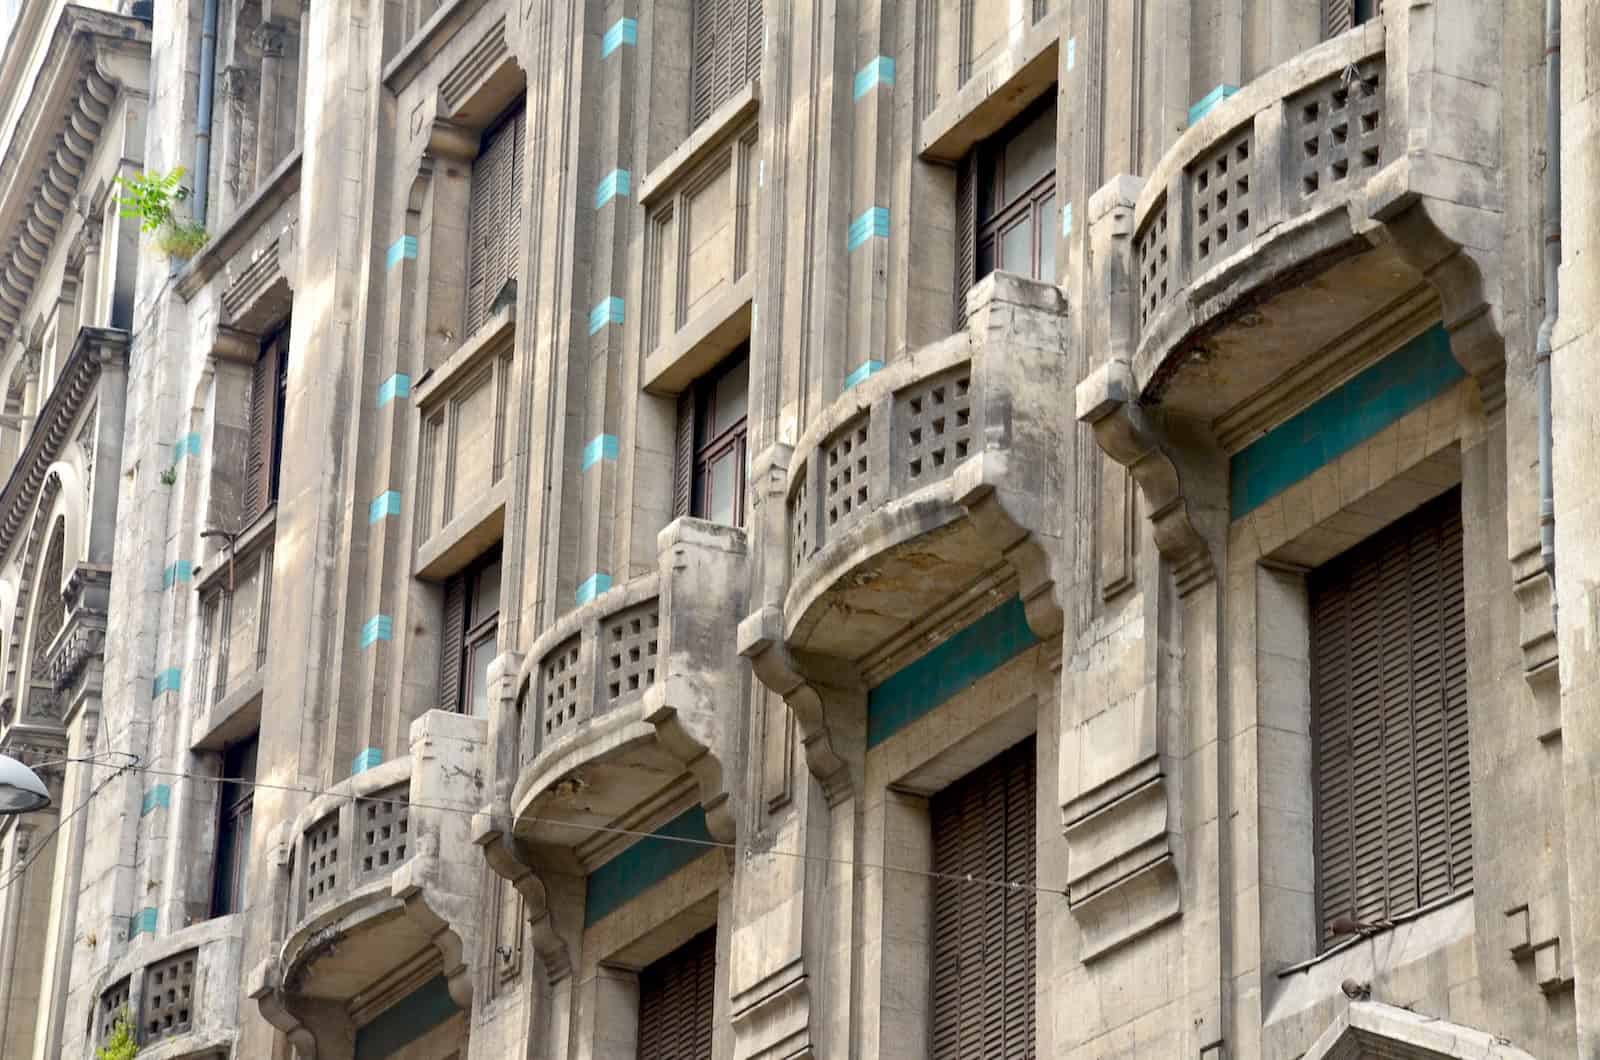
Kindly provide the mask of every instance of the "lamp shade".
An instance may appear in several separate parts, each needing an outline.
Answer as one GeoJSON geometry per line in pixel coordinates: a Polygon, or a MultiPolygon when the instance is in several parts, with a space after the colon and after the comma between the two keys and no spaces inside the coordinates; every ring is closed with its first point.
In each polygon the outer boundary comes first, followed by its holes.
{"type": "Polygon", "coordinates": [[[41,809],[49,805],[50,797],[46,785],[31,769],[18,760],[5,755],[0,755],[0,815],[9,815],[25,813],[41,809]]]}

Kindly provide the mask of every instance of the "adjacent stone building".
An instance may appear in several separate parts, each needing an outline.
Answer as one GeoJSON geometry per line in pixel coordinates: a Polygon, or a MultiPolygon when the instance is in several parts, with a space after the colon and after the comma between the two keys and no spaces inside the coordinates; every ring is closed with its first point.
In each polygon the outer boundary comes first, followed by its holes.
{"type": "Polygon", "coordinates": [[[49,810],[0,820],[0,1056],[89,1058],[125,1018],[148,1058],[1155,1058],[1600,1057],[1600,427],[1600,37],[1591,0],[93,0],[0,0],[0,751],[34,763],[57,796],[49,810]],[[178,216],[210,234],[190,258],[122,212],[117,178],[182,171],[178,216]]]}

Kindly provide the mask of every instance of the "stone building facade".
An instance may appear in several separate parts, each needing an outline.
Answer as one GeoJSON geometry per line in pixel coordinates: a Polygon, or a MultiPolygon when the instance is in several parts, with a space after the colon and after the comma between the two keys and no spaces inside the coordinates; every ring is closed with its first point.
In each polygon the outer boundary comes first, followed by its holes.
{"type": "Polygon", "coordinates": [[[0,1056],[88,1058],[125,1017],[149,1058],[1197,1057],[1600,1057],[1600,536],[1600,291],[1598,10],[1587,0],[655,0],[91,0],[0,4],[0,751],[36,764],[57,797],[46,811],[0,820],[0,1056]],[[119,208],[117,177],[178,170],[207,245],[172,259],[119,208]]]}

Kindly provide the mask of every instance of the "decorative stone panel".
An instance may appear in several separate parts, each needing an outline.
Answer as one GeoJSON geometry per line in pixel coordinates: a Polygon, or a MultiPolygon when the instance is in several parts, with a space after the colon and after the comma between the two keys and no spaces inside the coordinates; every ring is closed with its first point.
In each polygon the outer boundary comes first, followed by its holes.
{"type": "Polygon", "coordinates": [[[198,951],[188,950],[146,967],[144,981],[140,1022],[142,1043],[148,1044],[186,1032],[192,1026],[198,951]]]}
{"type": "Polygon", "coordinates": [[[120,1016],[124,1015],[129,1005],[131,993],[131,979],[125,977],[101,993],[96,1009],[96,1023],[97,1041],[102,1043],[109,1039],[120,1016]]]}
{"type": "Polygon", "coordinates": [[[652,600],[620,612],[606,620],[601,627],[601,651],[603,658],[604,710],[636,696],[655,681],[658,658],[660,615],[658,600],[652,600]]]}
{"type": "Polygon", "coordinates": [[[407,859],[412,848],[409,827],[408,785],[398,785],[383,790],[358,802],[355,880],[359,881],[388,872],[407,859]]]}
{"type": "Polygon", "coordinates": [[[970,366],[964,366],[908,388],[897,395],[895,409],[898,471],[905,475],[911,488],[929,484],[947,476],[971,454],[973,441],[972,400],[972,375],[970,366]]]}
{"type": "Polygon", "coordinates": [[[1382,135],[1384,62],[1381,55],[1347,67],[1337,75],[1326,78],[1289,99],[1286,106],[1286,138],[1289,143],[1289,161],[1298,178],[1298,185],[1291,185],[1289,199],[1296,213],[1309,209],[1319,194],[1364,183],[1382,163],[1382,135]]]}
{"type": "Polygon", "coordinates": [[[326,816],[305,833],[303,853],[304,893],[305,909],[311,909],[332,896],[339,885],[340,874],[339,869],[340,832],[339,815],[335,813],[326,816]]]}
{"type": "MultiPolygon", "coordinates": [[[[573,636],[545,656],[541,664],[540,697],[536,731],[542,727],[542,742],[558,740],[567,726],[577,721],[577,713],[581,697],[579,693],[580,665],[582,644],[579,637],[573,636]]],[[[529,744],[527,749],[530,754],[537,744],[529,744]]]]}
{"type": "Polygon", "coordinates": [[[849,422],[827,443],[822,452],[822,487],[825,527],[830,536],[843,530],[856,517],[866,510],[870,497],[869,475],[871,459],[868,444],[868,418],[862,414],[849,422]]]}
{"type": "Polygon", "coordinates": [[[1193,242],[1192,257],[1197,272],[1204,269],[1250,240],[1251,180],[1254,150],[1253,127],[1248,125],[1215,146],[1197,161],[1189,173],[1190,229],[1193,242]]]}

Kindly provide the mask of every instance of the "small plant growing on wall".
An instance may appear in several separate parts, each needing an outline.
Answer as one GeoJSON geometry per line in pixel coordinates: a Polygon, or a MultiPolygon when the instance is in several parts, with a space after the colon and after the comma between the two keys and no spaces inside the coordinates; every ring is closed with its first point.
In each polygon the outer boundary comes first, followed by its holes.
{"type": "Polygon", "coordinates": [[[202,224],[177,213],[176,207],[188,199],[190,192],[181,182],[186,172],[181,166],[166,174],[141,172],[131,177],[117,177],[117,183],[123,193],[119,198],[123,215],[139,218],[142,232],[154,234],[156,248],[170,258],[186,260],[199,253],[211,236],[202,224]]]}
{"type": "Polygon", "coordinates": [[[96,1060],[134,1060],[138,1052],[138,1046],[126,1007],[119,1012],[111,1033],[104,1044],[96,1051],[96,1060]]]}

